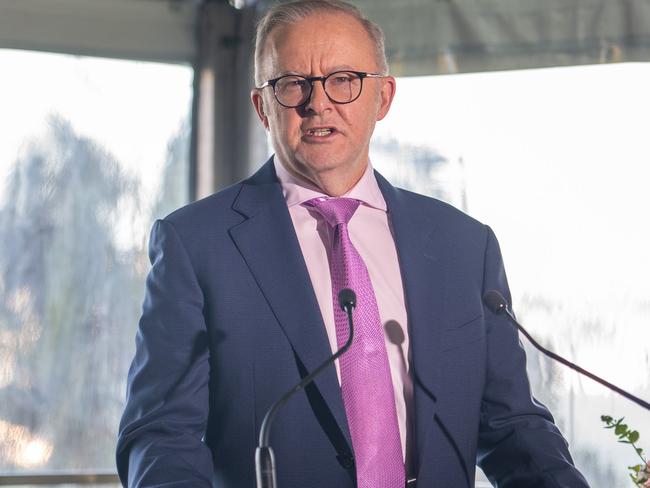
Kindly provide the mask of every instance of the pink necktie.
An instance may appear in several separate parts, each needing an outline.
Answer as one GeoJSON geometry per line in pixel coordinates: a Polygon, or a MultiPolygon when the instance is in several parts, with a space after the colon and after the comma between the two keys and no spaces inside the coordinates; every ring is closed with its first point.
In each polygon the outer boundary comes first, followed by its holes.
{"type": "Polygon", "coordinates": [[[332,247],[330,258],[335,324],[338,347],[343,347],[348,337],[348,327],[346,315],[339,307],[337,298],[340,290],[347,287],[356,292],[357,304],[353,314],[355,330],[353,343],[347,353],[339,359],[342,394],[354,450],[357,481],[357,488],[405,488],[405,474],[394,395],[383,330],[374,291],[364,262],[350,240],[347,225],[361,202],[350,198],[316,198],[305,203],[323,217],[333,231],[332,247]]]}

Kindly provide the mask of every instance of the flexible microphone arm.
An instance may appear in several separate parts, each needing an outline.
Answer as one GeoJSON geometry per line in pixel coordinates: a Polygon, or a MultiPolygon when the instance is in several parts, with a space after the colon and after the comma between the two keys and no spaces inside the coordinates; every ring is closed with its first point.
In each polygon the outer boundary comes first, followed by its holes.
{"type": "Polygon", "coordinates": [[[650,411],[650,404],[615,385],[608,382],[594,374],[567,360],[555,353],[548,350],[536,342],[526,330],[519,324],[510,310],[504,297],[497,290],[489,290],[483,296],[483,300],[488,309],[498,315],[505,315],[510,322],[517,327],[533,346],[549,357],[576,371],[581,374],[586,376],[644,408],[650,411]]]}
{"type": "Polygon", "coordinates": [[[262,422],[259,437],[259,445],[256,450],[255,459],[257,488],[276,488],[277,483],[276,479],[275,462],[273,451],[269,444],[270,427],[278,411],[292,396],[314,380],[322,371],[348,350],[352,343],[354,332],[352,313],[356,305],[356,295],[350,288],[343,288],[338,295],[338,302],[340,307],[347,315],[349,330],[348,338],[345,344],[311,373],[303,378],[300,382],[289,390],[269,408],[262,422]]]}

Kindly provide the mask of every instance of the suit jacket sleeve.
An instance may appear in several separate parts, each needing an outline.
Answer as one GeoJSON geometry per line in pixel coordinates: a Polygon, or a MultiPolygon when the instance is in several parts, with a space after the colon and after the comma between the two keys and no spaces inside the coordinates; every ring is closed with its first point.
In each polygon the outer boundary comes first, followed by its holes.
{"type": "MultiPolygon", "coordinates": [[[[532,397],[530,386],[526,372],[526,358],[515,328],[502,316],[498,316],[485,309],[488,344],[487,377],[481,408],[478,454],[478,463],[492,483],[499,488],[537,487],[548,488],[570,487],[575,488],[589,487],[587,482],[574,466],[565,440],[557,428],[549,411],[532,397]]],[[[483,293],[491,289],[498,290],[510,302],[510,296],[499,246],[493,232],[489,229],[486,249],[483,293]]]]}
{"type": "Polygon", "coordinates": [[[152,267],[147,279],[143,310],[136,339],[136,353],[129,372],[127,390],[127,403],[120,426],[117,450],[117,466],[122,483],[131,487],[210,487],[213,471],[211,453],[203,441],[208,415],[208,395],[209,363],[206,328],[203,313],[203,296],[191,262],[184,246],[172,223],[159,219],[154,225],[150,236],[149,253],[152,267]]]}

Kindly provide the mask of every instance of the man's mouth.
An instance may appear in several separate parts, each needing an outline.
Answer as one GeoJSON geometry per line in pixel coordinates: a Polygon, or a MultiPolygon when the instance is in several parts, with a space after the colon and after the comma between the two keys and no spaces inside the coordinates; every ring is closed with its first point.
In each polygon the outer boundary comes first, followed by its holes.
{"type": "Polygon", "coordinates": [[[335,129],[331,128],[312,128],[314,129],[309,129],[305,131],[304,132],[305,135],[315,137],[325,137],[330,135],[335,132],[335,129]]]}

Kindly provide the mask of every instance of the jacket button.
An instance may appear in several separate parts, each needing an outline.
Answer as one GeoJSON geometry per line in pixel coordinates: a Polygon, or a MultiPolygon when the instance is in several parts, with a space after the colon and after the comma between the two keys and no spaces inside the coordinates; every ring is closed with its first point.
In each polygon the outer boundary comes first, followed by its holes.
{"type": "Polygon", "coordinates": [[[352,469],[354,466],[354,458],[352,454],[350,453],[341,453],[337,455],[337,459],[341,466],[346,469],[352,469]]]}

